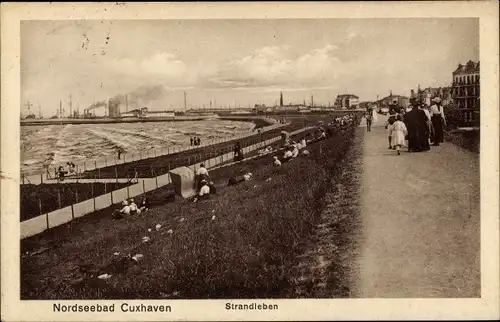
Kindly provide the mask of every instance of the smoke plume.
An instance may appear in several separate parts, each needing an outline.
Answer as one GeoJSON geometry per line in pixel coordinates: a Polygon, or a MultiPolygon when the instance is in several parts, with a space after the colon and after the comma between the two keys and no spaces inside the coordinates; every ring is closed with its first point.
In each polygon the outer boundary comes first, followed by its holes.
{"type": "Polygon", "coordinates": [[[149,103],[153,101],[161,99],[166,93],[165,88],[161,85],[156,85],[152,86],[142,86],[126,94],[121,94],[117,95],[110,100],[116,103],[125,104],[127,100],[129,105],[137,105],[139,108],[144,107],[149,103]]]}

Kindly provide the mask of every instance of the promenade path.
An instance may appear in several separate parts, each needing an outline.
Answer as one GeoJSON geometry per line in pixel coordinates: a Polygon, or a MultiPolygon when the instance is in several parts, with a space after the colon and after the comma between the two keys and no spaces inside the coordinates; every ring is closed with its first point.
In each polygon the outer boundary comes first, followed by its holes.
{"type": "Polygon", "coordinates": [[[364,132],[364,160],[363,183],[361,194],[361,233],[356,267],[357,283],[351,296],[385,298],[408,297],[480,297],[480,262],[479,155],[446,142],[438,147],[432,147],[431,151],[420,153],[408,153],[405,148],[399,157],[394,150],[388,150],[387,133],[382,124],[386,118],[380,117],[370,132],[364,132]]]}

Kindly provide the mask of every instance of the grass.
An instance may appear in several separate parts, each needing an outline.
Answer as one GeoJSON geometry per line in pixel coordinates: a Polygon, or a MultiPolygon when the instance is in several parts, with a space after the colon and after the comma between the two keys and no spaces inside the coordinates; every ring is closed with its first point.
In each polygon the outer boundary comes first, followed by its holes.
{"type": "MultiPolygon", "coordinates": [[[[249,171],[255,174],[254,180],[231,187],[219,187],[216,197],[197,203],[180,200],[160,206],[138,216],[116,221],[109,220],[109,210],[90,215],[42,234],[22,241],[22,253],[46,246],[52,247],[48,252],[21,258],[21,299],[38,299],[195,298],[290,298],[295,296],[295,277],[291,272],[321,216],[326,191],[339,170],[332,170],[347,150],[354,129],[337,133],[327,140],[309,146],[310,156],[297,159],[278,168],[273,168],[268,157],[259,158],[210,172],[222,183],[229,175],[249,171]],[[145,256],[136,264],[121,255],[141,253],[145,256]],[[106,273],[114,276],[104,282],[94,277],[106,273]],[[146,235],[151,238],[150,242],[142,243],[141,238],[146,235]],[[162,228],[157,232],[153,226],[162,223],[162,228]],[[120,256],[114,256],[113,252],[120,252],[120,256]],[[154,229],[148,234],[148,228],[154,229]]],[[[165,193],[166,188],[154,193],[165,193]]]]}
{"type": "Polygon", "coordinates": [[[109,192],[123,188],[131,184],[123,183],[96,183],[92,184],[88,183],[62,183],[60,184],[42,184],[38,185],[30,184],[25,184],[20,186],[20,220],[23,221],[67,206],[99,196],[109,192]],[[41,205],[40,209],[39,201],[41,205]]]}
{"type": "Polygon", "coordinates": [[[476,131],[467,131],[461,132],[449,131],[445,132],[445,140],[453,143],[465,149],[476,153],[480,153],[480,131],[478,130],[476,131]]]}

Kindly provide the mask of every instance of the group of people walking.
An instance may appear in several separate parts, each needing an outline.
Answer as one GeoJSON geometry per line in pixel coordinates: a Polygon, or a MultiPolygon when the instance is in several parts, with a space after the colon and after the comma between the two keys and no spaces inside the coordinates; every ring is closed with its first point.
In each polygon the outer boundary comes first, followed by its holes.
{"type": "MultiPolygon", "coordinates": [[[[446,124],[445,114],[439,97],[435,97],[432,101],[432,106],[425,106],[420,102],[415,99],[411,99],[411,104],[408,110],[402,109],[393,109],[386,125],[388,132],[389,149],[397,150],[399,156],[401,147],[405,146],[406,141],[408,141],[407,147],[409,152],[420,152],[430,150],[430,145],[439,146],[444,140],[444,127],[446,124]]],[[[372,125],[367,123],[367,128],[372,125]]]]}

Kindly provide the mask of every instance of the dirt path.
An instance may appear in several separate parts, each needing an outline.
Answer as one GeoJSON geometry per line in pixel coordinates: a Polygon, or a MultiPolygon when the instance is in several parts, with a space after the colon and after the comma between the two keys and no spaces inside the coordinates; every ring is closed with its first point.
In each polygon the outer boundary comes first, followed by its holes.
{"type": "Polygon", "coordinates": [[[405,151],[399,156],[393,151],[387,149],[386,133],[380,120],[364,138],[364,167],[361,194],[361,230],[359,238],[360,252],[355,264],[358,276],[350,297],[379,297],[384,298],[407,297],[480,297],[479,165],[479,156],[449,143],[444,143],[428,152],[411,154],[405,151]]]}

